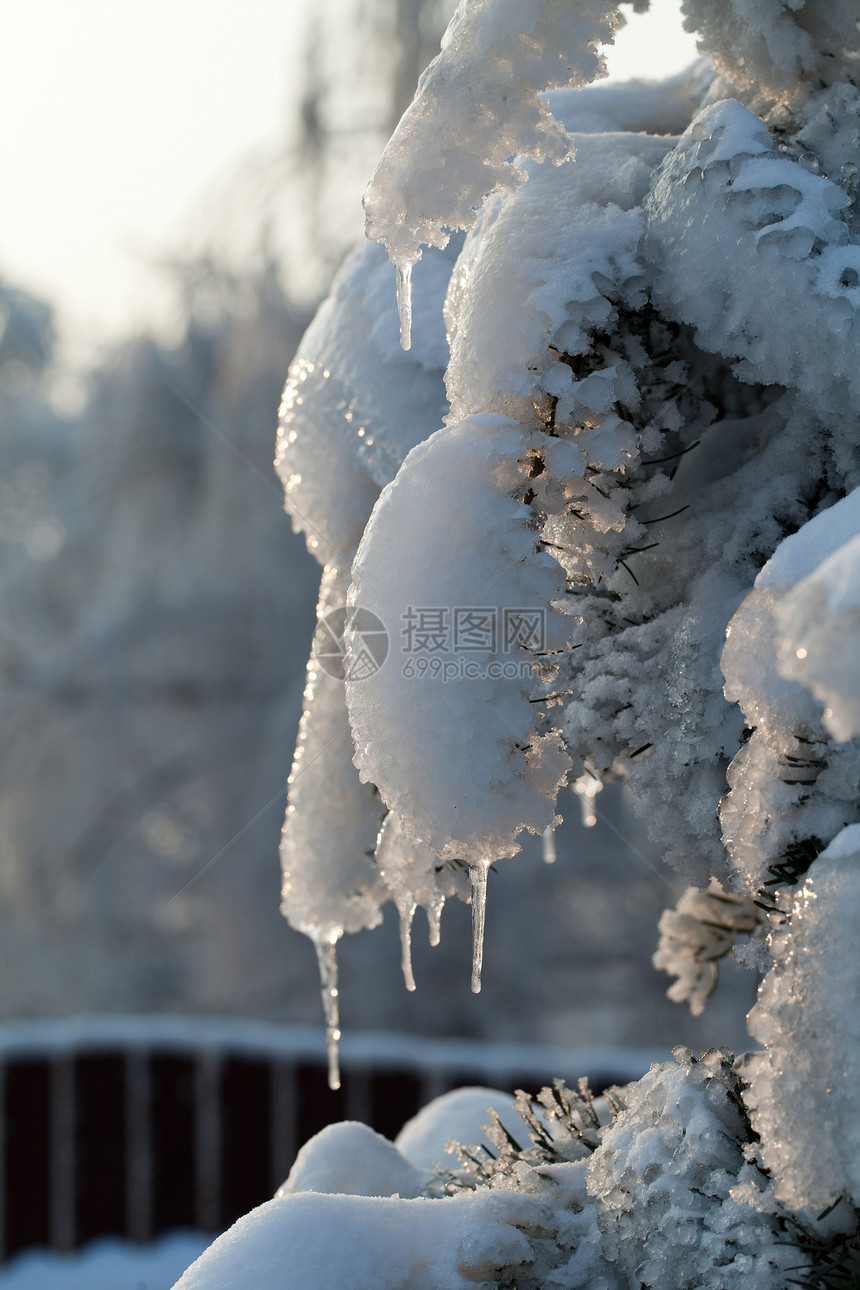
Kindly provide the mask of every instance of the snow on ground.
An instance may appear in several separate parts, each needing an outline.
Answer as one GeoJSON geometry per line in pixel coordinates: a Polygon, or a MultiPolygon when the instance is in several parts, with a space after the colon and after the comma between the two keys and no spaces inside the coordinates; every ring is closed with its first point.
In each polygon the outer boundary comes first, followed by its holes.
{"type": "Polygon", "coordinates": [[[0,1290],[169,1290],[186,1269],[212,1241],[211,1235],[190,1231],[171,1233],[143,1247],[112,1238],[95,1241],[80,1251],[67,1255],[41,1250],[22,1253],[0,1270],[0,1290]]]}

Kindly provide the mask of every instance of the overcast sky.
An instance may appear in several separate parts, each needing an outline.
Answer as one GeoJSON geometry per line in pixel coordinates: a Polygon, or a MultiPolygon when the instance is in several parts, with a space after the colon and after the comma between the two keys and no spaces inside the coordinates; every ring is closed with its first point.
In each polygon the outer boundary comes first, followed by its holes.
{"type": "MultiPolygon", "coordinates": [[[[128,331],[158,313],[161,286],[150,262],[160,250],[178,243],[201,196],[251,152],[273,150],[282,132],[304,0],[28,0],[14,5],[6,0],[0,49],[0,169],[3,179],[0,212],[0,275],[56,304],[67,354],[73,358],[91,354],[93,343],[128,331]]],[[[610,58],[613,74],[660,76],[678,69],[695,57],[694,39],[681,31],[680,0],[652,0],[652,14],[632,17],[610,58]]]]}

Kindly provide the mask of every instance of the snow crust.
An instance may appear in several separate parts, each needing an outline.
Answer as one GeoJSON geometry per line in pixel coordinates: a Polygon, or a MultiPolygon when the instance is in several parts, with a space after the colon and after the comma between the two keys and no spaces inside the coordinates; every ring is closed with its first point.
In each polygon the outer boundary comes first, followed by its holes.
{"type": "Polygon", "coordinates": [[[667,315],[694,326],[701,347],[741,360],[738,369],[746,379],[794,387],[833,409],[860,406],[860,382],[856,362],[860,292],[856,284],[860,250],[844,218],[850,199],[842,186],[781,153],[761,120],[738,102],[727,100],[704,108],[660,167],[646,205],[648,224],[646,255],[656,268],[652,298],[667,315]]]}
{"type": "Polygon", "coordinates": [[[703,58],[685,71],[665,80],[636,79],[608,84],[597,83],[576,89],[565,88],[552,91],[545,96],[553,115],[559,119],[569,133],[643,132],[648,134],[680,135],[690,123],[702,96],[713,77],[713,71],[703,58]]]}
{"type": "Polygon", "coordinates": [[[495,412],[529,421],[533,416],[533,402],[541,387],[561,401],[556,420],[572,422],[590,413],[598,427],[611,421],[606,415],[625,383],[625,365],[576,383],[570,368],[557,361],[563,353],[580,354],[586,349],[589,329],[608,323],[613,309],[606,297],[609,282],[621,292],[643,272],[636,254],[643,227],[639,205],[647,192],[652,172],[673,140],[641,134],[603,133],[577,137],[577,159],[556,167],[547,163],[527,166],[528,182],[514,193],[497,196],[488,202],[468,240],[454,272],[445,309],[451,343],[451,361],[445,378],[453,419],[477,412],[495,412]]]}
{"type": "Polygon", "coordinates": [[[409,1163],[395,1145],[362,1123],[351,1121],[342,1121],[328,1126],[302,1146],[286,1180],[275,1194],[277,1198],[300,1192],[310,1192],[347,1195],[416,1197],[426,1189],[429,1180],[427,1172],[409,1163]]]}
{"type": "Polygon", "coordinates": [[[556,562],[538,550],[527,524],[527,510],[507,494],[504,484],[516,480],[517,464],[529,448],[530,434],[512,420],[486,414],[451,424],[414,450],[375,508],[353,565],[350,601],[374,612],[387,626],[391,648],[382,669],[370,677],[347,681],[346,690],[358,766],[363,779],[377,784],[387,805],[398,814],[403,830],[443,857],[481,865],[516,853],[521,830],[542,831],[554,820],[554,796],[569,767],[556,735],[539,731],[531,693],[540,687],[530,676],[534,657],[524,645],[504,653],[502,640],[469,653],[479,675],[461,675],[458,665],[449,680],[430,666],[421,670],[409,647],[409,611],[418,607],[477,608],[499,621],[505,609],[542,612],[547,627],[542,649],[562,649],[571,631],[570,620],[552,608],[564,585],[556,562]],[[505,667],[524,673],[518,684],[505,677],[505,667]],[[435,546],[432,563],[424,559],[430,532],[435,546]]]}
{"type": "Polygon", "coordinates": [[[453,1139],[461,1143],[474,1143],[481,1140],[491,1107],[511,1134],[521,1132],[522,1122],[515,1110],[515,1099],[509,1094],[492,1088],[472,1087],[461,1087],[435,1098],[403,1126],[395,1140],[395,1147],[418,1168],[430,1169],[449,1155],[448,1144],[453,1139]]]}
{"type": "Polygon", "coordinates": [[[860,490],[855,490],[808,521],[801,530],[786,537],[763,567],[756,580],[755,587],[766,588],[773,586],[786,593],[814,574],[816,570],[860,532],[860,490]]]}
{"type": "MultiPolygon", "coordinates": [[[[374,785],[362,785],[354,771],[342,680],[324,670],[319,657],[312,651],[308,662],[302,712],[293,763],[288,782],[288,802],[280,845],[282,876],[281,910],[292,926],[312,938],[318,958],[329,1048],[329,1079],[333,1087],[338,1087],[337,1045],[340,1038],[336,946],[342,934],[376,926],[381,921],[385,890],[371,856],[385,810],[374,785]]],[[[331,563],[323,571],[318,608],[319,621],[345,602],[349,581],[347,569],[331,563]]]]}
{"type": "Polygon", "coordinates": [[[285,490],[285,502],[295,529],[305,534],[309,549],[323,565],[332,562],[349,565],[379,489],[391,479],[410,448],[440,427],[447,408],[442,378],[449,358],[442,319],[442,307],[457,245],[446,251],[430,250],[415,273],[419,289],[412,349],[408,355],[401,350],[394,287],[394,272],[380,246],[364,243],[348,257],[301,343],[290,369],[280,408],[275,464],[285,490]]]}
{"type": "Polygon", "coordinates": [[[782,542],[758,575],[754,586],[731,621],[722,658],[727,697],[739,703],[753,733],[728,772],[731,791],[720,807],[724,836],[733,863],[749,888],[759,884],[776,856],[806,838],[830,839],[855,812],[858,774],[853,747],[828,751],[827,732],[843,743],[855,737],[860,709],[860,675],[857,670],[855,586],[860,552],[860,494],[856,490],[816,516],[782,542]],[[795,799],[798,786],[805,792],[802,831],[795,799]],[[826,705],[822,713],[812,694],[826,705]]]}
{"type": "Polygon", "coordinates": [[[406,1199],[302,1193],[277,1198],[253,1210],[216,1241],[177,1283],[175,1290],[316,1290],[399,1290],[408,1285],[411,1290],[473,1290],[476,1282],[486,1282],[498,1264],[529,1256],[528,1241],[509,1221],[524,1204],[485,1190],[444,1199],[406,1199]]]}
{"type": "Polygon", "coordinates": [[[816,570],[798,583],[775,610],[782,638],[777,663],[780,674],[808,687],[824,707],[822,718],[825,727],[838,742],[860,737],[860,528],[859,524],[855,535],[820,564],[816,570]]]}
{"type": "MultiPolygon", "coordinates": [[[[384,811],[373,786],[363,786],[352,772],[350,742],[342,682],[324,671],[316,655],[310,655],[303,713],[289,786],[289,800],[281,844],[283,872],[282,911],[294,926],[310,935],[331,941],[343,934],[378,924],[383,891],[378,872],[367,852],[372,853],[384,811]],[[316,808],[323,798],[327,804],[324,817],[316,808]]],[[[319,604],[319,618],[345,601],[349,583],[348,572],[330,564],[324,572],[319,604]]]]}

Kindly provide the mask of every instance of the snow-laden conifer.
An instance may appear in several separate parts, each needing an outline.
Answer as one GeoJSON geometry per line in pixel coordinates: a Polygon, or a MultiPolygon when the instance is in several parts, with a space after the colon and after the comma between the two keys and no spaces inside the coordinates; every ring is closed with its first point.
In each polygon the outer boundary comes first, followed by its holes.
{"type": "MultiPolygon", "coordinates": [[[[346,690],[357,766],[391,812],[375,858],[356,858],[377,901],[390,893],[407,930],[416,904],[438,908],[451,862],[470,869],[478,970],[487,866],[516,855],[522,835],[554,826],[560,787],[623,778],[667,859],[695,884],[664,919],[658,961],[678,978],[672,993],[700,1010],[725,952],[767,972],[750,1023],[764,1050],[736,1061],[728,1050],[681,1052],[599,1106],[583,1087],[518,1096],[524,1132],[490,1115],[484,1147],[465,1142],[460,1170],[444,1170],[424,1198],[351,1206],[288,1195],[254,1223],[293,1222],[300,1204],[326,1230],[350,1231],[363,1259],[392,1224],[406,1245],[400,1284],[459,1284],[462,1275],[492,1286],[683,1290],[849,1285],[858,1261],[856,958],[860,676],[856,662],[860,462],[860,286],[858,6],[848,0],[686,0],[708,62],[658,90],[636,86],[540,91],[593,76],[617,14],[611,5],[465,0],[377,171],[366,199],[370,226],[400,271],[401,340],[409,342],[407,277],[423,246],[444,246],[452,228],[469,228],[445,293],[448,416],[434,424],[423,380],[387,348],[383,362],[354,333],[348,275],[324,310],[325,331],[359,359],[348,371],[346,408],[395,408],[377,383],[398,380],[396,425],[376,435],[404,458],[392,480],[339,423],[334,439],[311,431],[322,388],[299,414],[295,372],[285,433],[304,419],[289,505],[319,489],[358,540],[358,497],[386,485],[362,523],[346,617],[346,690]],[[484,638],[469,673],[442,620],[456,610],[541,617],[546,637],[516,635],[505,673],[497,635],[484,638]],[[384,622],[391,650],[382,666],[361,672],[361,608],[384,622]],[[459,1236],[475,1222],[473,1254],[451,1268],[450,1247],[433,1263],[432,1233],[459,1236]],[[440,613],[438,629],[415,650],[416,610],[440,613]],[[416,379],[415,418],[400,395],[416,379]]],[[[364,889],[353,881],[314,893],[316,925],[342,926],[364,889]]],[[[303,1245],[302,1287],[336,1285],[328,1248],[317,1275],[303,1245]]],[[[412,361],[438,371],[422,354],[417,311],[412,361]]],[[[324,776],[307,809],[326,813],[324,776]]],[[[442,313],[441,264],[432,308],[442,313]]]]}

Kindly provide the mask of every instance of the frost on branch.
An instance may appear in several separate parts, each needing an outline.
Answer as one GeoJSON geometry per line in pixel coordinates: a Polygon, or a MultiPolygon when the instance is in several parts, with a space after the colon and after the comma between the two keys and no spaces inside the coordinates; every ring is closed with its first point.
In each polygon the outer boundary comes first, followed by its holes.
{"type": "Polygon", "coordinates": [[[687,1002],[693,1015],[700,1016],[718,983],[719,960],[730,954],[739,938],[755,932],[762,920],[762,911],[750,900],[724,892],[715,879],[705,891],[690,886],[680,897],[675,907],[665,910],[659,921],[660,941],[652,960],[654,967],[677,978],[668,990],[668,997],[677,1002],[687,1002]]]}
{"type": "Polygon", "coordinates": [[[508,1093],[482,1086],[467,1086],[454,1089],[434,1099],[405,1124],[395,1139],[395,1144],[402,1154],[416,1166],[432,1170],[447,1158],[452,1159],[458,1142],[476,1143],[485,1133],[484,1126],[489,1116],[499,1120],[512,1134],[520,1130],[521,1124],[514,1097],[508,1093]]]}
{"type": "Polygon", "coordinates": [[[857,930],[860,919],[860,825],[847,827],[811,866],[804,884],[792,897],[786,924],[773,933],[771,951],[776,963],[762,984],[749,1020],[751,1034],[764,1046],[764,1052],[749,1055],[744,1072],[751,1085],[747,1098],[754,1126],[761,1136],[764,1163],[773,1174],[775,1194],[791,1209],[821,1211],[843,1195],[860,1204],[860,1018],[857,1007],[860,955],[857,930]]]}
{"type": "Polygon", "coordinates": [[[708,107],[699,115],[658,170],[646,208],[648,215],[647,255],[656,268],[653,298],[665,315],[694,326],[699,344],[706,350],[741,359],[737,370],[748,380],[795,387],[831,411],[860,408],[860,372],[857,365],[860,248],[844,218],[851,199],[841,185],[782,154],[760,120],[737,102],[725,101],[708,107]]]}
{"type": "Polygon", "coordinates": [[[582,85],[606,73],[599,45],[610,42],[619,21],[616,5],[600,0],[461,0],[443,39],[441,52],[423,74],[415,97],[383,153],[365,196],[368,237],[384,244],[401,277],[404,347],[409,347],[410,274],[423,246],[445,246],[452,230],[470,228],[485,198],[496,189],[510,189],[522,182],[522,171],[510,162],[516,154],[561,161],[570,153],[570,140],[538,92],[566,84],[582,85]]]}
{"type": "Polygon", "coordinates": [[[652,1066],[650,1073],[627,1089],[624,1108],[608,1127],[589,1165],[588,1190],[595,1201],[604,1257],[622,1272],[622,1285],[677,1290],[725,1290],[754,1286],[756,1290],[784,1290],[788,1268],[801,1269],[804,1261],[786,1243],[764,1174],[744,1158],[751,1135],[740,1100],[741,1085],[726,1050],[711,1050],[698,1061],[686,1050],[676,1050],[676,1063],[652,1066]]]}
{"type": "Polygon", "coordinates": [[[767,104],[790,95],[800,96],[807,85],[829,84],[856,64],[860,47],[856,4],[851,0],[741,0],[684,0],[685,25],[700,34],[700,47],[711,55],[717,72],[731,85],[754,94],[767,104]]]}
{"type": "Polygon", "coordinates": [[[786,1216],[769,1190],[769,1180],[755,1159],[753,1136],[741,1099],[743,1087],[728,1050],[710,1050],[697,1061],[688,1050],[678,1048],[673,1062],[657,1064],[639,1081],[595,1099],[583,1079],[575,1090],[557,1080],[533,1099],[519,1091],[516,1106],[524,1122],[520,1129],[489,1114],[484,1134],[490,1146],[461,1146],[458,1151],[467,1176],[452,1185],[476,1185],[529,1198],[529,1225],[521,1225],[532,1247],[529,1260],[499,1269],[494,1285],[530,1290],[556,1286],[577,1290],[738,1290],[746,1286],[783,1290],[794,1272],[807,1272],[808,1260],[786,1233],[786,1216]]]}

